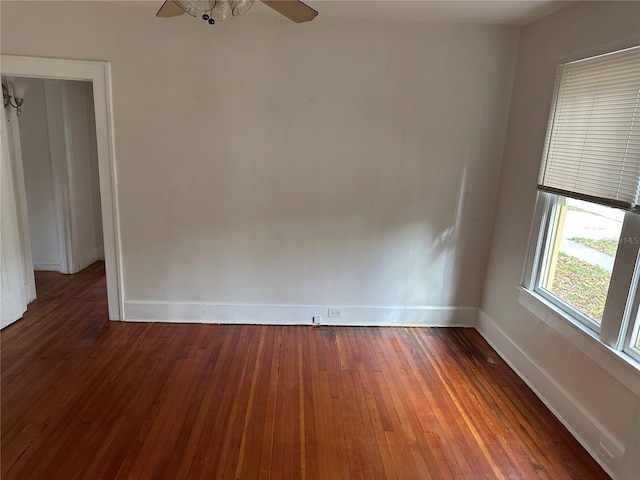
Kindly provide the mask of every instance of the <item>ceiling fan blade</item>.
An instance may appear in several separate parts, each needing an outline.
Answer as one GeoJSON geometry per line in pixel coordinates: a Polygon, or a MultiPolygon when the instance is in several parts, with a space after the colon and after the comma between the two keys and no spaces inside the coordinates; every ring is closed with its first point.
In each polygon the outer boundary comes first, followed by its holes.
{"type": "Polygon", "coordinates": [[[168,18],[178,16],[183,14],[186,12],[182,8],[172,1],[170,0],[166,0],[156,14],[157,17],[168,18]]]}
{"type": "Polygon", "coordinates": [[[296,23],[300,23],[312,20],[314,18],[318,15],[317,11],[302,2],[298,0],[261,0],[267,5],[296,23]]]}

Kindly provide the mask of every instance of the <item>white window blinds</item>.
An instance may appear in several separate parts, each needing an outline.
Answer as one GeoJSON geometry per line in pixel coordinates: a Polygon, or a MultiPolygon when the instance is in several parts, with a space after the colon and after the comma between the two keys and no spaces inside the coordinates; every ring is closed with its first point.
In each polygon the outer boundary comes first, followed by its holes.
{"type": "Polygon", "coordinates": [[[541,190],[640,212],[640,46],[612,53],[559,65],[553,107],[550,117],[538,186],[541,190]]]}

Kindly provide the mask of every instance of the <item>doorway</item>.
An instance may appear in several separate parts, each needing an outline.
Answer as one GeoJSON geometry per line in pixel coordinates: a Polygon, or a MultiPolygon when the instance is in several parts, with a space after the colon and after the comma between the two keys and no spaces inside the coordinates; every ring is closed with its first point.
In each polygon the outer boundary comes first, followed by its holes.
{"type": "MultiPolygon", "coordinates": [[[[95,153],[97,157],[97,189],[99,193],[103,246],[94,246],[97,256],[104,252],[109,316],[110,320],[122,320],[122,286],[120,256],[120,241],[116,195],[116,183],[114,161],[109,64],[105,62],[82,61],[2,55],[1,72],[3,76],[61,81],[90,82],[92,92],[95,117],[95,153]]],[[[10,224],[6,222],[3,215],[3,232],[15,227],[17,237],[21,239],[21,262],[23,268],[33,262],[27,224],[19,221],[10,224]]],[[[15,188],[14,204],[18,219],[27,217],[25,212],[26,202],[19,196],[20,188],[24,190],[18,166],[11,171],[15,188]]],[[[21,282],[25,284],[29,283],[24,279],[16,279],[16,284],[21,282]]],[[[96,211],[92,204],[93,215],[95,219],[96,211]]],[[[10,322],[3,319],[3,326],[10,322]]],[[[27,293],[24,298],[30,298],[27,293]]],[[[94,237],[97,229],[93,230],[94,237]]]]}
{"type": "Polygon", "coordinates": [[[19,122],[12,126],[19,129],[21,157],[28,217],[32,260],[34,270],[54,271],[67,274],[74,274],[99,260],[104,260],[104,253],[94,112],[93,90],[91,82],[14,77],[13,82],[27,87],[28,99],[22,106],[19,122]]]}

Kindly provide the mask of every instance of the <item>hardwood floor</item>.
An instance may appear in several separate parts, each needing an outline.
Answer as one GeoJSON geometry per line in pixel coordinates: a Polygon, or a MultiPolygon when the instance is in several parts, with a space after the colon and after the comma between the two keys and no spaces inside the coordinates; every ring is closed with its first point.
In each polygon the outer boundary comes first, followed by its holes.
{"type": "Polygon", "coordinates": [[[103,264],[95,264],[74,277],[42,272],[37,274],[38,300],[31,305],[25,318],[1,331],[1,472],[3,480],[17,479],[285,479],[599,479],[609,477],[473,329],[240,326],[108,322],[103,264]]]}

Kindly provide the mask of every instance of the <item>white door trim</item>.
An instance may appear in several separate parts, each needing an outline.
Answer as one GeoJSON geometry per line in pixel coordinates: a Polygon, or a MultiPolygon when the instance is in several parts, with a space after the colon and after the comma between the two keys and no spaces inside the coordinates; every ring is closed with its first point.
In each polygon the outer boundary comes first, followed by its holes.
{"type": "MultiPolygon", "coordinates": [[[[13,175],[13,184],[15,199],[15,208],[17,208],[17,215],[19,220],[18,229],[21,251],[21,260],[23,272],[25,293],[25,297],[28,303],[36,298],[35,281],[31,249],[31,243],[27,208],[26,191],[24,180],[24,176],[20,135],[19,119],[15,109],[9,108],[4,111],[8,121],[6,124],[7,129],[11,164],[13,175]]],[[[13,81],[12,77],[3,77],[9,82],[13,81]]]]}
{"type": "Polygon", "coordinates": [[[59,249],[59,271],[66,274],[75,273],[74,253],[70,209],[71,209],[70,190],[71,183],[68,178],[67,170],[70,163],[67,158],[72,152],[68,130],[68,115],[66,101],[66,89],[64,81],[58,80],[44,80],[44,84],[50,156],[52,169],[54,201],[58,239],[59,249]]]}
{"type": "Polygon", "coordinates": [[[96,134],[104,242],[109,315],[110,320],[119,320],[123,318],[123,290],[121,255],[121,246],[118,209],[117,180],[115,158],[115,147],[113,133],[113,115],[110,70],[110,64],[107,62],[1,55],[0,70],[3,75],[10,75],[52,79],[92,81],[96,121],[96,134]]]}

